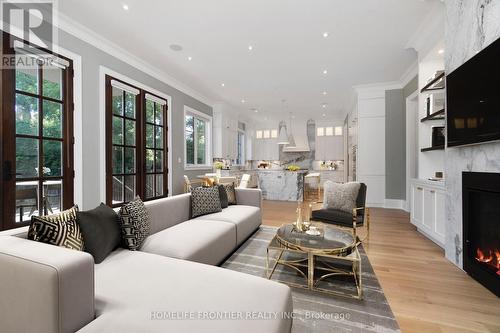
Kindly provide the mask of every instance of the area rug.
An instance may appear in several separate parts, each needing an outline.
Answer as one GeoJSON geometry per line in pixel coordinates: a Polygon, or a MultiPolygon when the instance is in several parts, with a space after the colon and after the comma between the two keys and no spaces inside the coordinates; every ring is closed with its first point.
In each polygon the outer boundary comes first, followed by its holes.
{"type": "MultiPolygon", "coordinates": [[[[401,332],[371,265],[361,245],[360,250],[362,265],[363,300],[358,300],[339,296],[335,296],[294,288],[292,290],[294,312],[293,333],[312,332],[358,333],[363,332],[379,332],[388,333],[401,332]]],[[[266,278],[266,248],[276,232],[276,228],[261,226],[259,230],[244,243],[221,267],[266,278]]],[[[276,272],[281,280],[292,281],[297,280],[300,275],[287,268],[283,268],[279,265],[276,272]]],[[[345,281],[346,289],[351,287],[350,281],[345,281]]]]}

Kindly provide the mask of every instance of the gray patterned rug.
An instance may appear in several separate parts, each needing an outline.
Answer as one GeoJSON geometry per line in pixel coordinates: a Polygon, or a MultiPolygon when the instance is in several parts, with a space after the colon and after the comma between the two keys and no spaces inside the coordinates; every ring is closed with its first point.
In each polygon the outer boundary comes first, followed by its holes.
{"type": "MultiPolygon", "coordinates": [[[[351,333],[372,332],[385,332],[389,333],[400,332],[399,327],[367,257],[362,247],[360,247],[360,253],[362,257],[362,271],[363,299],[359,300],[338,296],[332,296],[296,288],[292,289],[295,318],[292,333],[313,332],[347,332],[351,333]]],[[[266,247],[276,232],[276,228],[261,226],[259,230],[240,247],[221,267],[262,277],[266,277],[266,247]]],[[[280,265],[276,272],[281,280],[290,281],[297,281],[300,275],[292,270],[284,268],[280,265]]],[[[335,286],[346,289],[351,288],[351,281],[336,280],[335,286]]]]}

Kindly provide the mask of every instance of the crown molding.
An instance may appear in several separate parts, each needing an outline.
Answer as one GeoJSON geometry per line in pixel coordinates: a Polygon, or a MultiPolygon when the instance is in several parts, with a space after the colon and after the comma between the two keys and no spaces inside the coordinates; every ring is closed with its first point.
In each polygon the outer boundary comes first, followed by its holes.
{"type": "Polygon", "coordinates": [[[418,75],[418,61],[416,60],[413,64],[412,63],[403,74],[400,79],[399,82],[400,82],[402,87],[405,87],[414,77],[418,75]]]}
{"type": "Polygon", "coordinates": [[[119,46],[115,43],[103,37],[92,30],[71,19],[65,14],[58,11],[57,15],[58,19],[57,27],[62,30],[101,50],[126,63],[134,67],[148,75],[212,107],[214,101],[205,95],[169,75],[162,70],[154,66],[119,46]]]}
{"type": "Polygon", "coordinates": [[[441,2],[436,2],[430,12],[428,13],[415,32],[406,44],[406,48],[414,48],[418,53],[420,58],[428,53],[432,47],[444,38],[445,28],[445,5],[441,2]]]}

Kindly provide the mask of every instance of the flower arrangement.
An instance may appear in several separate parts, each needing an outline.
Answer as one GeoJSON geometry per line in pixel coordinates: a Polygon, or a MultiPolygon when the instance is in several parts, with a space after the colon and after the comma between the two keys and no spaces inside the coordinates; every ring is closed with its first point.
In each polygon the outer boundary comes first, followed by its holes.
{"type": "Polygon", "coordinates": [[[218,161],[214,163],[214,167],[216,170],[220,170],[224,167],[224,163],[220,161],[218,161]]]}

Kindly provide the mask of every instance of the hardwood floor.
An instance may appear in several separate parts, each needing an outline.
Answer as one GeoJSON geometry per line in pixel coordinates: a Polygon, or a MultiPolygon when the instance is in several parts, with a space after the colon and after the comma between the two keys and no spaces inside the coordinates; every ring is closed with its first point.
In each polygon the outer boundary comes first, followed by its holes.
{"type": "MultiPolygon", "coordinates": [[[[489,332],[500,333],[500,299],[486,289],[461,270],[444,258],[443,250],[419,233],[409,221],[409,216],[406,212],[399,210],[371,208],[370,235],[364,243],[365,249],[403,333],[442,333],[489,332]]],[[[295,220],[296,203],[288,202],[264,201],[263,208],[263,221],[265,225],[278,226],[295,220]]]]}

